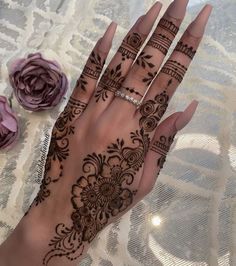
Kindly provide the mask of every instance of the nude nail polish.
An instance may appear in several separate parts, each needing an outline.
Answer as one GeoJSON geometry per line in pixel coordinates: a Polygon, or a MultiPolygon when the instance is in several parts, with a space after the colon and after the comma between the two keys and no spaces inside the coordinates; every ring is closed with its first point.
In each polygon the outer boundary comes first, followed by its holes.
{"type": "Polygon", "coordinates": [[[143,18],[142,21],[142,23],[139,23],[138,28],[138,29],[140,32],[140,33],[145,35],[149,34],[150,30],[151,30],[154,23],[162,7],[162,4],[160,2],[156,2],[147,12],[143,18]]]}
{"type": "Polygon", "coordinates": [[[178,19],[183,19],[185,15],[187,6],[189,1],[190,0],[176,0],[172,2],[166,11],[166,14],[173,18],[178,19]]]}
{"type": "Polygon", "coordinates": [[[104,52],[108,52],[109,51],[112,44],[112,42],[117,26],[118,25],[114,22],[112,22],[108,27],[106,31],[101,39],[98,49],[104,52]]]}
{"type": "Polygon", "coordinates": [[[187,29],[189,33],[195,37],[199,38],[203,36],[205,29],[207,23],[210,15],[213,8],[212,6],[207,4],[204,7],[200,12],[193,22],[189,25],[188,29],[187,29]]]}
{"type": "Polygon", "coordinates": [[[198,105],[198,101],[194,100],[195,101],[192,101],[190,105],[182,112],[175,122],[175,126],[177,131],[179,131],[185,127],[191,120],[193,116],[196,111],[198,105]]]}

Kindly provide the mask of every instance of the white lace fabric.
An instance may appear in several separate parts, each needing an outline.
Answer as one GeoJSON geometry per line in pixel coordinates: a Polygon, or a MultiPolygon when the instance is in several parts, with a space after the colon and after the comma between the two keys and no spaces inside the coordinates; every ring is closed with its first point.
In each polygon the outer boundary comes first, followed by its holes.
{"type": "MultiPolygon", "coordinates": [[[[188,72],[170,104],[167,115],[178,110],[183,110],[191,100],[196,99],[200,102],[198,110],[191,123],[178,134],[163,170],[159,176],[153,191],[117,222],[106,227],[93,242],[86,257],[80,264],[84,266],[96,265],[103,266],[176,265],[180,266],[227,265],[236,265],[236,41],[236,0],[212,1],[214,8],[204,39],[188,72]]],[[[60,104],[52,110],[36,113],[26,111],[13,98],[13,109],[18,115],[20,123],[20,138],[16,146],[9,152],[0,151],[0,242],[4,241],[19,221],[38,191],[50,138],[51,130],[56,118],[65,105],[75,83],[91,50],[112,19],[119,24],[109,59],[114,54],[125,34],[132,24],[155,1],[149,0],[85,0],[0,0],[0,95],[10,96],[13,89],[9,86],[7,65],[16,58],[25,56],[29,53],[40,51],[47,58],[57,60],[62,66],[70,81],[70,89],[60,104]]],[[[188,11],[181,30],[181,34],[206,0],[190,0],[188,11]]],[[[165,1],[165,6],[171,1],[165,1]]]]}

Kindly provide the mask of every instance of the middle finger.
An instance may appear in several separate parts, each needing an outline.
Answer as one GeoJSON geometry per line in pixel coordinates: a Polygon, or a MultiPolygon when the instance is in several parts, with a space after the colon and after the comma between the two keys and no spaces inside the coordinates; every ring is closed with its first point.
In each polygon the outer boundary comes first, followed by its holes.
{"type": "MultiPolygon", "coordinates": [[[[136,100],[141,100],[151,83],[154,79],[174,39],[177,34],[186,12],[186,8],[189,0],[174,0],[170,5],[166,11],[164,15],[158,24],[153,34],[142,51],[133,65],[121,87],[120,92],[133,98],[136,100]]],[[[134,105],[129,102],[124,100],[119,97],[115,97],[111,106],[112,110],[122,109],[128,112],[134,113],[136,109],[134,105]]]]}

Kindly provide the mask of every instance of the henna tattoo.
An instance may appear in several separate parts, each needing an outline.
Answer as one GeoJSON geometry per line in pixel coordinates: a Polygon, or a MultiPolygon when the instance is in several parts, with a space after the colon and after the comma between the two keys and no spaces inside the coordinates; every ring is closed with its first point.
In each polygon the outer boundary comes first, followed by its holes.
{"type": "Polygon", "coordinates": [[[108,97],[108,96],[107,92],[110,91],[114,93],[117,90],[121,87],[121,85],[125,78],[122,75],[121,63],[114,68],[110,70],[109,68],[106,69],[99,83],[97,90],[95,94],[96,102],[98,102],[101,98],[104,102],[108,97]]]}
{"type": "Polygon", "coordinates": [[[164,114],[168,106],[169,96],[168,97],[167,91],[168,87],[172,84],[172,79],[170,79],[167,84],[166,88],[165,89],[162,93],[156,95],[154,99],[155,100],[148,100],[143,103],[139,109],[141,116],[140,120],[139,121],[140,127],[142,128],[147,132],[151,132],[157,127],[158,123],[164,114]]]}
{"type": "Polygon", "coordinates": [[[50,196],[50,192],[49,185],[53,182],[57,182],[63,174],[63,165],[65,161],[69,155],[69,140],[68,136],[74,134],[74,129],[73,122],[80,116],[83,111],[88,105],[84,103],[71,97],[68,102],[64,110],[57,119],[52,131],[51,141],[49,148],[45,165],[44,176],[41,183],[39,191],[35,199],[36,206],[50,196]],[[59,167],[59,173],[53,177],[48,175],[49,170],[51,169],[52,161],[57,162],[59,167]]]}
{"type": "Polygon", "coordinates": [[[147,77],[143,78],[142,82],[143,80],[144,84],[145,82],[147,86],[149,86],[157,74],[157,71],[153,72],[149,72],[147,73],[147,77]]]}
{"type": "Polygon", "coordinates": [[[161,73],[165,73],[165,74],[169,75],[174,78],[179,82],[181,83],[185,74],[187,70],[187,68],[183,65],[176,61],[172,60],[168,60],[165,64],[161,70],[161,73]]]}
{"type": "Polygon", "coordinates": [[[77,88],[77,87],[82,89],[85,93],[86,90],[86,87],[88,83],[86,80],[86,78],[84,74],[82,73],[76,83],[75,88],[77,88]]]}
{"type": "Polygon", "coordinates": [[[82,254],[84,247],[83,242],[90,242],[94,239],[98,232],[102,230],[108,223],[109,219],[117,215],[128,208],[133,203],[133,197],[137,194],[137,189],[131,189],[129,186],[133,183],[135,175],[142,166],[149,147],[150,141],[148,134],[145,134],[143,129],[131,133],[131,140],[134,147],[125,146],[124,139],[118,139],[107,148],[106,154],[99,154],[93,153],[88,155],[84,158],[82,170],[84,174],[78,178],[76,183],[72,187],[71,196],[71,202],[74,210],[71,215],[72,225],[67,227],[65,224],[58,224],[55,229],[55,235],[51,240],[49,244],[51,249],[45,256],[43,260],[43,265],[48,265],[49,261],[56,257],[65,257],[70,260],[73,260],[82,254]]]}
{"type": "Polygon", "coordinates": [[[182,53],[189,57],[191,59],[193,59],[194,55],[195,57],[196,52],[197,51],[193,49],[195,48],[189,46],[186,44],[184,44],[181,40],[179,43],[178,41],[177,47],[176,45],[175,51],[181,52],[182,53]]]}
{"type": "Polygon", "coordinates": [[[136,57],[143,42],[143,38],[137,33],[131,33],[131,34],[127,36],[128,37],[124,39],[121,45],[118,50],[118,52],[120,52],[122,56],[122,61],[124,61],[126,59],[130,59],[135,60],[136,57]]]}
{"type": "Polygon", "coordinates": [[[134,94],[140,96],[142,99],[143,95],[139,93],[139,92],[134,89],[136,88],[131,88],[122,86],[120,87],[131,93],[132,94],[134,94]]]}
{"type": "Polygon", "coordinates": [[[77,81],[76,83],[76,87],[80,87],[83,91],[86,91],[86,85],[88,84],[87,79],[87,77],[93,79],[97,80],[99,77],[102,71],[103,67],[105,63],[105,60],[102,60],[102,59],[99,54],[96,54],[93,50],[89,58],[89,60],[92,65],[95,69],[90,68],[92,67],[85,66],[82,73],[80,77],[77,81]]]}
{"type": "Polygon", "coordinates": [[[169,21],[166,19],[162,18],[159,23],[158,26],[159,27],[165,30],[169,33],[174,37],[175,37],[179,30],[179,26],[178,28],[173,22],[169,21]]]}
{"type": "Polygon", "coordinates": [[[159,169],[162,169],[164,164],[166,160],[166,156],[170,149],[172,142],[173,144],[174,138],[176,134],[173,135],[168,137],[164,136],[160,136],[160,139],[155,141],[154,142],[150,149],[151,150],[161,155],[157,162],[157,166],[161,168],[159,169]]]}
{"type": "Polygon", "coordinates": [[[170,47],[173,41],[166,36],[162,34],[158,34],[154,32],[152,36],[148,42],[147,45],[152,47],[158,50],[165,55],[167,54],[170,47]]]}
{"type": "Polygon", "coordinates": [[[152,56],[147,54],[146,54],[143,50],[137,59],[136,62],[139,66],[141,66],[145,69],[146,67],[153,68],[155,65],[147,61],[147,60],[152,58],[152,56]]]}

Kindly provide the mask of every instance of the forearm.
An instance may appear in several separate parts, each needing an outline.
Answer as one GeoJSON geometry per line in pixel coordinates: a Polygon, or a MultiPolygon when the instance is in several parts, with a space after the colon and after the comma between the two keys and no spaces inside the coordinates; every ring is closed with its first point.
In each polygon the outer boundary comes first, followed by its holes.
{"type": "MultiPolygon", "coordinates": [[[[53,227],[50,223],[46,226],[44,226],[40,218],[41,214],[40,212],[40,208],[34,208],[27,216],[22,219],[13,232],[7,239],[0,247],[0,265],[3,266],[40,266],[44,265],[43,262],[43,258],[50,248],[49,246],[49,242],[52,236],[55,225],[53,227]]],[[[58,257],[57,259],[50,261],[48,265],[53,266],[57,266],[61,265],[66,266],[71,266],[78,265],[77,263],[81,261],[86,254],[88,248],[89,248],[88,244],[84,243],[85,247],[81,256],[75,261],[70,261],[65,258],[58,257]]]]}

